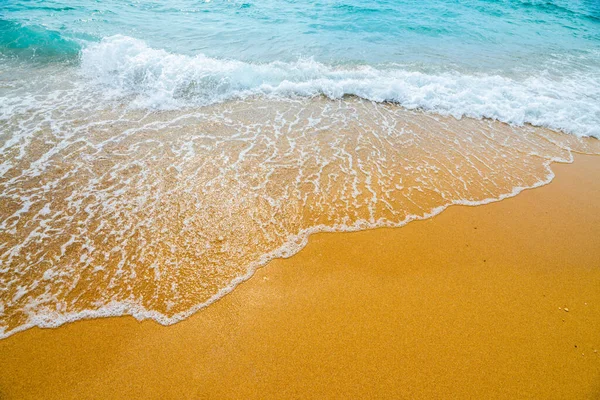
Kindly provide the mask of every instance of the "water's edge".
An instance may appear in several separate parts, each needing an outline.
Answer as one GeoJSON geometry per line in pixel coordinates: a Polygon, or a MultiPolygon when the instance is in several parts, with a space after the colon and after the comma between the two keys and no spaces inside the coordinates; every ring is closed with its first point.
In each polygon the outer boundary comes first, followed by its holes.
{"type": "Polygon", "coordinates": [[[411,222],[429,219],[438,215],[448,208],[456,205],[474,207],[493,203],[514,197],[524,191],[541,187],[550,184],[556,177],[551,167],[552,163],[571,164],[575,161],[572,153],[590,155],[596,154],[570,150],[570,160],[556,159],[550,160],[545,163],[547,174],[546,178],[531,186],[525,187],[515,187],[512,192],[497,197],[474,202],[464,201],[458,201],[436,208],[426,215],[422,216],[415,216],[397,224],[383,222],[365,226],[366,222],[359,221],[353,226],[317,226],[302,232],[292,238],[282,246],[274,251],[265,255],[258,261],[250,265],[246,274],[231,281],[230,285],[222,289],[210,299],[185,311],[169,317],[155,311],[146,309],[136,304],[121,302],[109,304],[97,310],[88,310],[81,312],[64,315],[57,315],[43,321],[26,324],[8,332],[0,332],[0,340],[35,327],[44,328],[57,328],[65,324],[82,320],[115,317],[125,317],[130,316],[139,321],[152,320],[164,326],[172,325],[185,320],[204,308],[209,306],[233,291],[237,286],[251,278],[259,268],[266,267],[269,262],[276,259],[292,257],[308,245],[310,236],[319,233],[340,233],[362,231],[383,228],[400,228],[411,222]]]}

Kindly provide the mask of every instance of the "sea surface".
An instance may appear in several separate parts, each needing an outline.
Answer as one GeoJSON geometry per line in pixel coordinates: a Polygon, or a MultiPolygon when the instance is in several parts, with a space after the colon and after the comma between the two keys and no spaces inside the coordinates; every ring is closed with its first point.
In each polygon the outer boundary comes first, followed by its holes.
{"type": "Polygon", "coordinates": [[[435,215],[452,204],[476,205],[501,199],[552,180],[551,161],[572,162],[572,152],[600,153],[600,2],[596,0],[421,0],[240,1],[236,0],[114,1],[3,0],[0,4],[0,338],[34,326],[51,327],[82,318],[129,315],[166,324],[177,322],[222,297],[272,258],[292,256],[306,244],[310,233],[396,226],[435,215]]]}

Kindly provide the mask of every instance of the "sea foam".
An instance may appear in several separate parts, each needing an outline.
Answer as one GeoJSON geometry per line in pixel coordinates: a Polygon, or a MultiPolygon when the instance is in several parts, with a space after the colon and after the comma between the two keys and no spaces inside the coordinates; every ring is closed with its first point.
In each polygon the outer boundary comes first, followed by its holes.
{"type": "Polygon", "coordinates": [[[188,106],[202,106],[251,96],[308,97],[323,95],[335,100],[350,95],[377,102],[395,102],[409,109],[421,109],[455,117],[489,118],[515,125],[531,124],[582,136],[600,137],[600,76],[596,71],[572,69],[560,75],[544,70],[510,76],[452,71],[432,73],[406,68],[396,64],[374,66],[362,65],[331,66],[309,59],[300,59],[295,62],[276,62],[256,64],[239,61],[210,58],[204,55],[188,56],[151,48],[144,41],[121,35],[106,38],[83,49],[81,53],[81,72],[85,78],[105,89],[112,96],[133,96],[132,106],[141,108],[170,109],[188,106]]]}

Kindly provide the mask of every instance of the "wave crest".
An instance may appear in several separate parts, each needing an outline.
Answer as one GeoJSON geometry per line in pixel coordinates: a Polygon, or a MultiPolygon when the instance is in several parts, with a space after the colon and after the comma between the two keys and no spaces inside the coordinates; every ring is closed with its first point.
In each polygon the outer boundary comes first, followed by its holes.
{"type": "Polygon", "coordinates": [[[600,137],[600,77],[596,74],[573,71],[570,75],[557,78],[548,73],[516,79],[498,75],[466,74],[453,71],[435,74],[404,69],[398,66],[329,66],[310,59],[301,59],[294,63],[276,62],[260,64],[210,58],[201,54],[193,57],[151,48],[144,42],[127,36],[118,35],[109,37],[84,49],[81,58],[82,73],[95,83],[111,89],[110,94],[118,96],[134,96],[132,106],[164,109],[211,104],[237,98],[260,95],[275,96],[325,96],[334,99],[352,95],[376,102],[395,102],[409,109],[422,109],[456,117],[490,118],[516,125],[528,123],[578,135],[600,137]]]}

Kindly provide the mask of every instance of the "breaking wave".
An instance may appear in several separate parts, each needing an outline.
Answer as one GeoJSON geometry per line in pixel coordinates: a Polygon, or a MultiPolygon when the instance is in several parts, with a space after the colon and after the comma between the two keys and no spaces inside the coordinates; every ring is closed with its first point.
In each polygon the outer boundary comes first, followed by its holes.
{"type": "Polygon", "coordinates": [[[259,64],[210,58],[201,54],[192,57],[149,47],[144,41],[121,35],[106,38],[83,49],[81,56],[81,67],[83,75],[97,85],[108,89],[111,96],[132,96],[132,106],[143,108],[172,109],[184,106],[201,106],[257,95],[293,97],[298,96],[307,97],[324,95],[334,100],[350,95],[377,102],[395,102],[409,109],[421,109],[455,117],[489,118],[515,125],[531,124],[582,136],[600,137],[600,76],[597,72],[572,70],[568,75],[557,76],[548,70],[518,77],[450,71],[433,73],[407,69],[397,65],[368,66],[364,65],[329,66],[310,59],[301,59],[293,63],[277,62],[259,64]]]}

